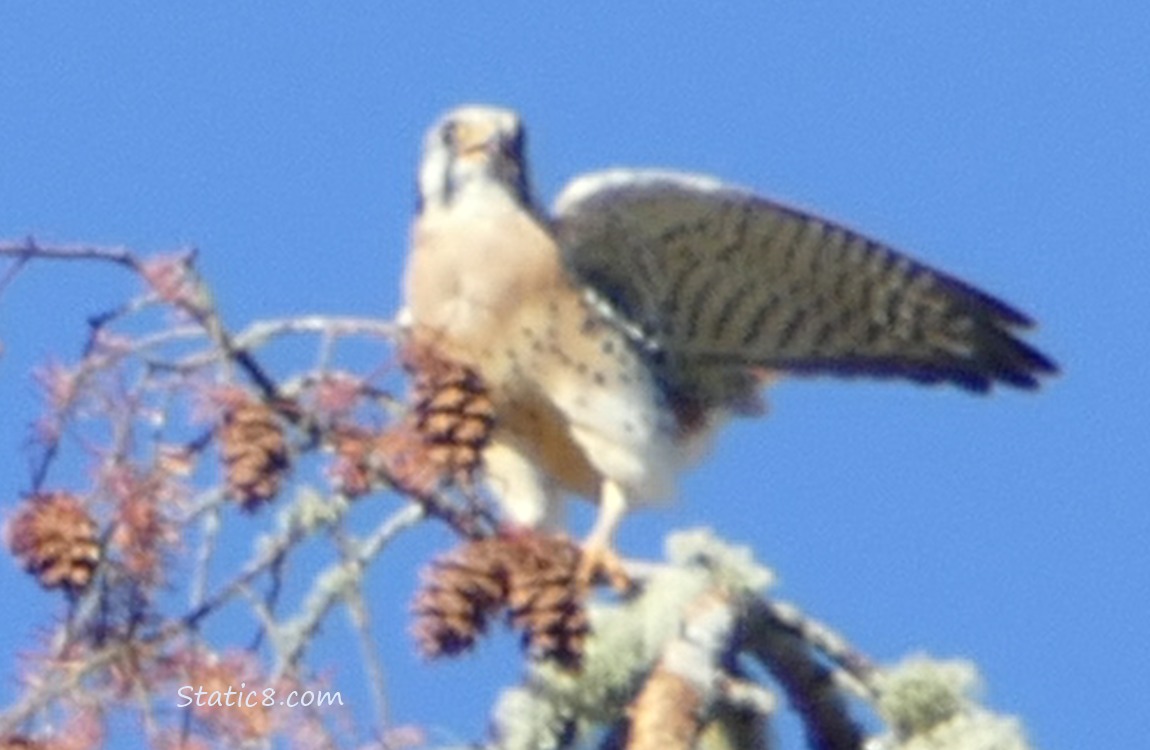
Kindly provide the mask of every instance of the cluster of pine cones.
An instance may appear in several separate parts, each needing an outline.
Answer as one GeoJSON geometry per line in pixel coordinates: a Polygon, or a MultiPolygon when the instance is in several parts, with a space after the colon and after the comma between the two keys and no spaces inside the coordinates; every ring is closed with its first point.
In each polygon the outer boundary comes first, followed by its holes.
{"type": "Polygon", "coordinates": [[[416,617],[414,633],[422,652],[430,657],[457,654],[470,648],[485,631],[490,620],[504,611],[511,626],[520,631],[527,651],[535,658],[552,659],[570,668],[578,667],[589,627],[583,604],[588,591],[577,575],[581,549],[565,536],[523,532],[471,541],[434,561],[424,574],[424,581],[413,607],[416,617]]]}

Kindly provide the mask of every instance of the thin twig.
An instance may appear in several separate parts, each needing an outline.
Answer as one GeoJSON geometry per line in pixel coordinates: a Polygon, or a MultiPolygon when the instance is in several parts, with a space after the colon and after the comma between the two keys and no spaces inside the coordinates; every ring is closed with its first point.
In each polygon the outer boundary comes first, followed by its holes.
{"type": "Polygon", "coordinates": [[[101,261],[113,263],[137,272],[141,271],[141,264],[138,258],[125,246],[104,246],[81,243],[66,243],[62,244],[52,243],[42,244],[32,237],[19,241],[0,241],[0,256],[14,257],[23,263],[35,259],[44,259],[74,261],[101,261]]]}
{"type": "Polygon", "coordinates": [[[321,571],[313,577],[313,583],[299,614],[294,619],[278,624],[275,631],[278,662],[275,674],[281,674],[293,667],[301,657],[304,649],[332,607],[344,599],[347,589],[357,585],[368,562],[376,557],[387,543],[404,530],[413,526],[424,518],[425,510],[420,504],[409,503],[379,524],[371,535],[361,542],[353,554],[321,571]]]}

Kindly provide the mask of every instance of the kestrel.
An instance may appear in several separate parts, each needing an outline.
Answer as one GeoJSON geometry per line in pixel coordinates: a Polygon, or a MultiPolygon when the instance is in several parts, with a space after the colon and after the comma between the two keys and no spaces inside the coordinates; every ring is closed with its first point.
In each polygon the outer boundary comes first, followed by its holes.
{"type": "Polygon", "coordinates": [[[550,216],[535,202],[530,185],[521,120],[511,110],[469,105],[447,113],[427,131],[418,177],[419,202],[404,281],[405,317],[412,334],[441,356],[475,369],[488,387],[495,407],[494,432],[483,457],[488,484],[511,523],[542,528],[560,523],[562,495],[573,493],[597,499],[600,511],[584,547],[588,561],[611,563],[613,533],[628,506],[671,496],[677,473],[705,448],[708,438],[727,416],[759,412],[763,382],[790,373],[893,377],[921,383],[949,383],[979,393],[998,383],[1030,390],[1056,366],[1015,334],[1032,323],[1012,306],[834,222],[792,209],[708,177],[656,170],[613,170],[580,176],[563,189],[550,216]]]}

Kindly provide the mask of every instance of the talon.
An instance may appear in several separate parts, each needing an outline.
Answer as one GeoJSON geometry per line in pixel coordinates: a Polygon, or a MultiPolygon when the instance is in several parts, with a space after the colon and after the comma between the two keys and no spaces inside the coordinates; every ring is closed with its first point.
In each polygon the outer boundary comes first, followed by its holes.
{"type": "Polygon", "coordinates": [[[591,541],[583,545],[579,562],[576,571],[576,579],[581,586],[590,587],[604,581],[619,594],[626,594],[633,590],[634,582],[627,573],[622,558],[610,547],[591,541]]]}
{"type": "Polygon", "coordinates": [[[630,592],[635,584],[626,573],[623,562],[614,549],[613,541],[615,530],[626,510],[626,497],[621,487],[613,481],[605,480],[601,491],[598,516],[590,533],[583,543],[577,573],[579,583],[588,587],[600,581],[605,581],[621,595],[630,592]]]}

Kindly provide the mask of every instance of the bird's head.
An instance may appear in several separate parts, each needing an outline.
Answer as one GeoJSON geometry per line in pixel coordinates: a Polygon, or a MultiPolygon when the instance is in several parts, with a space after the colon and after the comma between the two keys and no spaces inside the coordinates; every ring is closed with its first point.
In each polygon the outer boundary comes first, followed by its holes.
{"type": "Polygon", "coordinates": [[[428,131],[424,141],[423,154],[418,176],[420,208],[446,208],[470,191],[497,188],[519,203],[530,206],[531,200],[524,154],[524,130],[517,114],[509,110],[487,106],[470,105],[457,108],[442,116],[428,131]]]}

